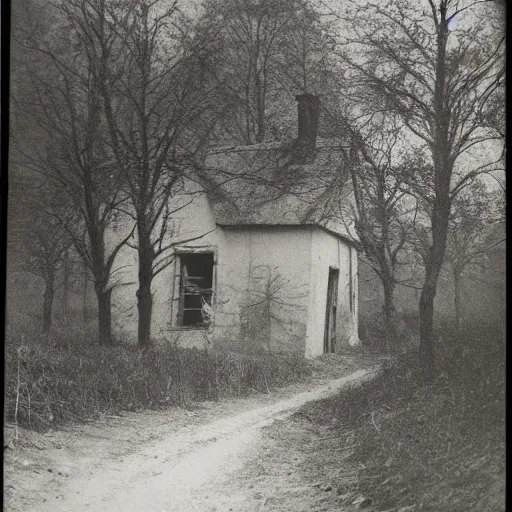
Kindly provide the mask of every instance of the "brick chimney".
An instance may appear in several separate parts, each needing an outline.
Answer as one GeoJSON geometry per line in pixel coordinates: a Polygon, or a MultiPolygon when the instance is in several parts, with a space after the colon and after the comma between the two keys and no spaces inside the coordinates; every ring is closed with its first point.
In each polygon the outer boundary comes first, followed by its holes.
{"type": "Polygon", "coordinates": [[[312,94],[306,93],[295,96],[298,103],[298,132],[297,143],[309,150],[315,150],[318,130],[319,112],[319,98],[312,94]]]}

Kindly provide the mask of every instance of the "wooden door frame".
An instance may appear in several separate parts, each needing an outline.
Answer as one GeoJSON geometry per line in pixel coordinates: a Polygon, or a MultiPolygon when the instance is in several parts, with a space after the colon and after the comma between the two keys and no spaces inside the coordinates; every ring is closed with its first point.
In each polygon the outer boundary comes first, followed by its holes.
{"type": "Polygon", "coordinates": [[[324,353],[333,353],[335,350],[335,344],[337,313],[337,305],[339,281],[339,268],[331,266],[329,269],[327,287],[326,309],[324,333],[324,342],[323,349],[324,353]],[[331,323],[333,328],[331,329],[331,323]],[[333,309],[333,304],[334,306],[334,312],[333,309]]]}

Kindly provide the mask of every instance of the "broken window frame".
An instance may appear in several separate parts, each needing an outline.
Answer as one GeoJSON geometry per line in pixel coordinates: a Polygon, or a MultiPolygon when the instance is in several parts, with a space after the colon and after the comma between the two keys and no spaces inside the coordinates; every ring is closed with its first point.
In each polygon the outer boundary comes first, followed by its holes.
{"type": "Polygon", "coordinates": [[[199,296],[203,299],[213,308],[215,297],[217,256],[216,252],[213,248],[203,249],[188,249],[176,250],[175,255],[176,266],[174,279],[178,281],[178,286],[177,295],[174,296],[174,300],[178,302],[178,307],[176,316],[174,321],[176,329],[183,330],[207,330],[210,326],[208,322],[188,324],[184,324],[185,311],[202,311],[204,308],[185,308],[185,298],[188,296],[199,296]],[[196,290],[192,293],[187,293],[187,288],[184,282],[184,278],[190,281],[201,279],[201,276],[189,276],[186,278],[184,274],[186,257],[193,255],[210,255],[212,258],[211,288],[202,288],[200,292],[196,290]]]}

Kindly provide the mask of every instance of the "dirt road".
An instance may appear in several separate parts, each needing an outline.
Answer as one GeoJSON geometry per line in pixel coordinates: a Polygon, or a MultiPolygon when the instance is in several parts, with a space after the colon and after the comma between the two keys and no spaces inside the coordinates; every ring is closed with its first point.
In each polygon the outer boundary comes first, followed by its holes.
{"type": "Polygon", "coordinates": [[[7,511],[41,512],[118,511],[142,512],[237,511],[268,510],[263,493],[254,493],[254,471],[242,478],[243,468],[254,468],[268,447],[262,434],[264,427],[289,416],[305,403],[332,395],[346,386],[362,382],[373,375],[374,370],[359,370],[348,375],[270,403],[263,397],[205,405],[194,411],[151,412],[120,418],[111,418],[103,424],[90,425],[50,434],[47,438],[48,446],[41,446],[41,440],[34,441],[32,450],[26,450],[17,464],[25,471],[6,472],[7,511]]]}

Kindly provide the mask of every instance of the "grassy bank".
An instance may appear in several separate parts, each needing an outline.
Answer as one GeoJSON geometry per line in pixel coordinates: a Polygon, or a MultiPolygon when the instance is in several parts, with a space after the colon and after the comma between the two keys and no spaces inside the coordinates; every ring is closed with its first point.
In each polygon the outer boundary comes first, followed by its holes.
{"type": "Polygon", "coordinates": [[[416,356],[403,356],[391,365],[375,380],[360,388],[355,388],[331,400],[311,406],[309,416],[324,424],[330,423],[334,417],[339,423],[340,447],[351,447],[352,455],[339,465],[350,464],[357,469],[356,483],[339,482],[339,492],[349,504],[358,496],[368,497],[376,510],[399,510],[432,512],[480,510],[501,512],[504,508],[504,434],[505,370],[504,333],[491,326],[475,325],[456,336],[447,329],[443,330],[444,336],[438,342],[438,359],[440,374],[433,384],[426,386],[419,384],[416,356]]]}
{"type": "Polygon", "coordinates": [[[43,431],[51,427],[74,421],[86,421],[104,413],[114,413],[122,411],[187,405],[201,400],[217,400],[223,397],[242,396],[255,391],[266,392],[270,389],[306,378],[312,372],[309,364],[303,359],[273,355],[249,356],[223,352],[180,348],[170,342],[166,345],[155,347],[143,353],[135,347],[123,346],[103,348],[68,333],[55,334],[43,339],[35,334],[22,336],[11,331],[6,338],[5,419],[27,428],[43,431]]]}

